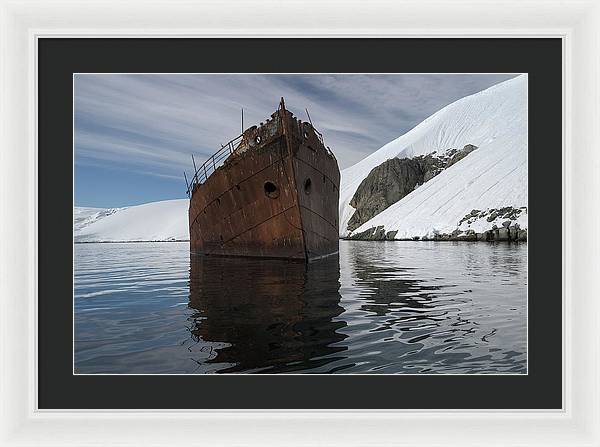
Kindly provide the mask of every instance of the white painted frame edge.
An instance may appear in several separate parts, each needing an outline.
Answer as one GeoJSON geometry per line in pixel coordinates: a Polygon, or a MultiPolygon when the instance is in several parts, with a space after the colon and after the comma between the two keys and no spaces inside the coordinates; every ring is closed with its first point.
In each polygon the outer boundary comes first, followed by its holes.
{"type": "Polygon", "coordinates": [[[358,1],[314,0],[296,1],[261,0],[195,3],[183,0],[128,1],[0,0],[0,369],[0,445],[199,445],[335,445],[354,446],[377,445],[543,445],[600,446],[600,271],[599,266],[600,176],[600,7],[597,0],[456,0],[358,1]],[[565,407],[563,411],[226,411],[82,411],[44,412],[36,409],[37,190],[36,39],[41,36],[98,37],[128,36],[267,37],[562,37],[564,46],[563,236],[564,376],[565,407]]]}

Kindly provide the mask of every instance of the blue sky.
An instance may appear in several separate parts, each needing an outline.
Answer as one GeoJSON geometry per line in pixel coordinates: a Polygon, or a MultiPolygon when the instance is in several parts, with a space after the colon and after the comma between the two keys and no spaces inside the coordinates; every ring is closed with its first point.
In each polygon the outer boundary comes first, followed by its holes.
{"type": "Polygon", "coordinates": [[[74,79],[75,97],[75,206],[106,207],[120,207],[167,199],[186,198],[183,171],[192,172],[191,154],[201,163],[224,143],[240,134],[240,109],[244,107],[244,120],[246,128],[265,120],[276,109],[281,95],[286,99],[286,107],[301,119],[306,120],[304,109],[308,108],[313,124],[323,133],[326,144],[335,152],[341,170],[350,166],[404,133],[449,103],[515,76],[502,74],[464,75],[204,75],[174,74],[154,75],[77,74],[74,79]]]}

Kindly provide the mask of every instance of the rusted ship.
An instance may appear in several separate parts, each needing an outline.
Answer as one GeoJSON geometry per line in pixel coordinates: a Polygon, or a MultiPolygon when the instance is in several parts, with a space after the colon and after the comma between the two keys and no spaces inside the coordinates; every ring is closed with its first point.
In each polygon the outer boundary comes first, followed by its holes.
{"type": "Polygon", "coordinates": [[[339,243],[338,210],[340,174],[336,158],[330,149],[324,145],[323,138],[310,122],[302,122],[286,109],[283,97],[278,108],[265,123],[245,129],[242,134],[226,144],[198,168],[194,167],[195,173],[188,186],[190,247],[192,251],[207,255],[282,258],[307,262],[338,253],[339,243]]]}

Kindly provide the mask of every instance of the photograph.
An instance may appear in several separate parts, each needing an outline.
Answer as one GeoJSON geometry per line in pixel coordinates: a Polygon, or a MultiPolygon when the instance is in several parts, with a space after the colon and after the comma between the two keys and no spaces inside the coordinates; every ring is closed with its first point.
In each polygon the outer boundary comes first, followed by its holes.
{"type": "Polygon", "coordinates": [[[376,375],[528,375],[528,73],[73,73],[73,375],[319,374],[376,375]]]}
{"type": "Polygon", "coordinates": [[[0,265],[0,388],[0,445],[101,445],[345,446],[595,446],[600,447],[600,299],[600,240],[596,230],[600,222],[600,62],[600,0],[582,2],[394,2],[342,6],[336,1],[304,2],[88,2],[9,1],[1,10],[0,58],[8,69],[0,71],[0,139],[4,147],[0,265]]]}

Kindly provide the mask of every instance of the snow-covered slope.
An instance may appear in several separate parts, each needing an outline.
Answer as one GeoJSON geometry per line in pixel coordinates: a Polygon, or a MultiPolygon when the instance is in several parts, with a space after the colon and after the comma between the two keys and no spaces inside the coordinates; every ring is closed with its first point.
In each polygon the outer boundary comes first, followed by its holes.
{"type": "MultiPolygon", "coordinates": [[[[359,185],[374,167],[393,157],[402,158],[428,154],[435,151],[439,154],[453,148],[461,148],[470,143],[479,148],[355,230],[354,234],[383,224],[386,231],[398,231],[396,238],[422,237],[452,231],[457,228],[459,221],[473,209],[482,210],[512,206],[516,208],[527,206],[527,75],[521,75],[473,95],[460,99],[439,111],[402,136],[391,142],[357,164],[343,171],[340,192],[340,235],[347,235],[347,224],[355,209],[349,203],[359,185]]],[[[526,211],[519,219],[522,228],[526,227],[526,211]]]]}
{"type": "MultiPolygon", "coordinates": [[[[189,240],[188,223],[188,209],[189,201],[185,199],[180,199],[156,202],[119,209],[111,214],[98,219],[88,225],[74,229],[75,242],[109,242],[132,241],[158,241],[189,240]]],[[[75,215],[84,216],[90,209],[75,208],[75,215]]]]}
{"type": "Polygon", "coordinates": [[[76,232],[97,221],[118,211],[123,208],[103,208],[81,207],[75,207],[74,210],[73,217],[74,231],[76,232]]]}

